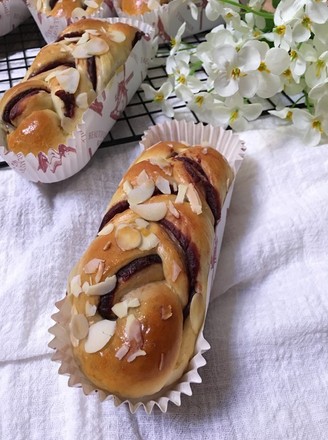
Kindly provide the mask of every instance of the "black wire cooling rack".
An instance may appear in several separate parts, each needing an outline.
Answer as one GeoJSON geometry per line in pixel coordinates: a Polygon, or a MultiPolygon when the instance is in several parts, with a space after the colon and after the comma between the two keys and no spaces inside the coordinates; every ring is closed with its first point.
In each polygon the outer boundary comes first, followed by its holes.
{"type": "MultiPolygon", "coordinates": [[[[0,98],[5,91],[17,83],[24,77],[26,70],[31,64],[42,46],[46,44],[34,20],[31,18],[7,35],[0,38],[0,98]]],[[[138,142],[147,128],[155,124],[161,114],[161,108],[155,103],[145,99],[144,93],[140,88],[134,96],[99,148],[104,148],[130,142],[138,142]]],[[[160,87],[167,77],[165,67],[169,49],[169,45],[162,45],[159,49],[153,63],[149,68],[145,82],[156,88],[160,87]]],[[[270,110],[274,109],[278,103],[285,106],[290,106],[295,104],[294,100],[286,95],[282,94],[271,100],[256,100],[261,102],[263,106],[263,116],[270,110]]],[[[170,99],[177,114],[183,117],[199,122],[197,116],[175,97],[171,95],[170,99]]],[[[204,33],[187,38],[186,43],[197,44],[204,40],[204,33]]],[[[0,160],[0,168],[7,168],[6,162],[0,160]]]]}

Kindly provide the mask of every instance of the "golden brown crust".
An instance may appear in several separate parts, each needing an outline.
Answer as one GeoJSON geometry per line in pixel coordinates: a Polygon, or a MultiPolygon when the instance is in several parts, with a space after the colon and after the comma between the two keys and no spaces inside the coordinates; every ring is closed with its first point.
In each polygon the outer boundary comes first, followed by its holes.
{"type": "Polygon", "coordinates": [[[88,17],[93,13],[100,7],[104,0],[93,0],[90,2],[83,0],[61,0],[55,1],[45,0],[41,0],[37,2],[37,7],[40,12],[44,13],[48,16],[56,17],[60,18],[61,17],[70,18],[74,13],[88,17]],[[76,8],[78,11],[76,12],[76,8]]]}
{"type": "Polygon", "coordinates": [[[76,128],[87,108],[105,88],[115,74],[118,68],[124,64],[130,53],[138,30],[124,23],[113,24],[93,19],[85,19],[71,25],[66,28],[59,37],[59,41],[48,45],[41,49],[22,81],[4,94],[0,102],[0,123],[7,134],[8,148],[15,153],[22,152],[26,154],[30,152],[37,156],[40,151],[47,155],[49,148],[57,148],[59,144],[64,143],[76,128]]]}
{"type": "Polygon", "coordinates": [[[73,308],[70,329],[75,360],[85,375],[96,387],[124,398],[144,400],[161,391],[180,378],[194,352],[196,340],[204,319],[206,305],[207,283],[216,222],[212,204],[207,202],[208,194],[216,195],[220,207],[223,203],[233,176],[230,166],[220,153],[213,149],[173,142],[162,142],[143,152],[129,168],[112,199],[98,235],[92,242],[72,272],[68,284],[68,294],[73,308]],[[112,329],[98,347],[99,337],[93,335],[93,327],[102,324],[112,329]],[[77,331],[75,321],[81,321],[86,328],[84,332],[77,331]],[[164,205],[164,212],[157,214],[164,205]]]}

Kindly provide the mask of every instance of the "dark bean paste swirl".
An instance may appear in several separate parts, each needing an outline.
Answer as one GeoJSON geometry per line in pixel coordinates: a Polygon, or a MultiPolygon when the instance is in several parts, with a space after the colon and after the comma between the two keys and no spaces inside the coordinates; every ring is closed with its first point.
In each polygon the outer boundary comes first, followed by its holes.
{"type": "Polygon", "coordinates": [[[65,109],[64,114],[64,116],[71,118],[73,118],[75,109],[75,99],[74,94],[69,93],[63,90],[59,90],[54,94],[58,97],[63,101],[65,109]]]}
{"type": "Polygon", "coordinates": [[[51,10],[54,9],[54,8],[56,5],[58,1],[59,0],[49,0],[49,6],[51,10]]]}
{"type": "Polygon", "coordinates": [[[96,91],[97,85],[97,77],[96,60],[95,56],[93,56],[88,58],[87,59],[87,70],[89,78],[92,84],[93,89],[96,91]]]}
{"type": "Polygon", "coordinates": [[[11,121],[20,114],[16,106],[19,102],[20,100],[25,98],[25,97],[34,95],[42,91],[49,93],[49,91],[44,88],[31,88],[19,93],[10,100],[9,101],[6,105],[3,112],[2,118],[5,123],[11,124],[11,121]]]}
{"type": "Polygon", "coordinates": [[[129,208],[129,204],[127,200],[124,200],[117,203],[110,208],[104,216],[99,228],[98,233],[115,215],[123,212],[129,208]]]}
{"type": "Polygon", "coordinates": [[[205,192],[206,201],[210,208],[217,223],[220,220],[221,214],[221,207],[219,195],[215,188],[210,182],[206,174],[200,164],[191,158],[184,156],[177,156],[174,160],[182,161],[187,172],[192,179],[195,185],[202,185],[205,192]]]}
{"type": "Polygon", "coordinates": [[[36,76],[40,74],[56,68],[62,66],[75,68],[75,62],[71,61],[73,62],[68,61],[66,62],[58,60],[47,64],[31,73],[28,78],[29,79],[36,76]]]}
{"type": "Polygon", "coordinates": [[[74,38],[81,37],[83,35],[84,31],[76,31],[68,33],[67,33],[60,36],[56,39],[56,42],[59,42],[65,39],[66,38],[74,38]]]}
{"type": "MultiPolygon", "coordinates": [[[[121,283],[127,281],[137,272],[142,270],[151,265],[156,264],[161,264],[161,258],[156,254],[153,254],[145,256],[136,259],[132,261],[117,271],[116,277],[117,275],[117,286],[121,283]]],[[[113,291],[100,297],[100,300],[97,309],[98,313],[105,319],[113,320],[117,318],[112,311],[116,288],[113,291]]]]}

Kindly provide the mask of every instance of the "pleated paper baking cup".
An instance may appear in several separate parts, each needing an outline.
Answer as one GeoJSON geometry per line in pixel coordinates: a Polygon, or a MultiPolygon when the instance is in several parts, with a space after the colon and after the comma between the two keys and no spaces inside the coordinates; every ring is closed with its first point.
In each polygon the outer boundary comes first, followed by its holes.
{"type": "Polygon", "coordinates": [[[152,48],[153,30],[150,26],[132,19],[109,18],[103,20],[111,23],[124,22],[140,30],[143,35],[133,48],[124,66],[118,69],[115,75],[105,89],[95,100],[84,113],[81,122],[66,143],[60,145],[55,149],[50,149],[47,154],[41,151],[36,155],[29,153],[25,155],[21,153],[16,154],[6,149],[6,134],[0,129],[0,154],[10,167],[28,180],[35,182],[51,183],[60,181],[69,178],[81,170],[90,160],[130,100],[136,92],[145,77],[151,57],[152,48]]]}
{"type": "MultiPolygon", "coordinates": [[[[207,1],[201,0],[194,4],[197,9],[197,14],[193,13],[188,4],[185,0],[173,0],[166,4],[161,6],[149,12],[134,16],[136,18],[152,25],[155,29],[156,36],[159,36],[159,43],[168,42],[176,35],[178,30],[183,23],[186,23],[186,27],[183,36],[186,37],[205,31],[210,30],[222,22],[221,18],[214,21],[209,20],[205,13],[205,9],[207,1]]],[[[121,10],[121,0],[113,0],[114,7],[118,16],[123,17],[129,16],[121,10]]]]}
{"type": "MultiPolygon", "coordinates": [[[[38,11],[37,6],[37,0],[27,0],[27,5],[44,39],[48,44],[56,40],[59,35],[67,26],[73,22],[77,21],[82,18],[81,16],[63,17],[55,17],[42,12],[38,11]]],[[[91,14],[87,15],[86,18],[107,18],[116,16],[116,14],[111,0],[104,0],[100,6],[91,14]]]]}
{"type": "Polygon", "coordinates": [[[2,0],[0,3],[0,36],[3,36],[7,34],[26,20],[30,15],[29,11],[24,0],[2,0]]]}
{"type": "MultiPolygon", "coordinates": [[[[85,395],[97,393],[100,401],[113,400],[115,406],[127,404],[132,414],[142,407],[148,415],[157,407],[163,412],[167,411],[169,402],[180,407],[182,395],[192,396],[191,384],[203,382],[198,370],[207,363],[203,355],[211,347],[204,337],[203,331],[205,318],[197,338],[193,355],[184,374],[178,382],[164,389],[155,395],[144,399],[129,399],[123,400],[114,395],[95,387],[84,375],[79,368],[73,356],[72,348],[69,331],[69,325],[71,318],[71,304],[68,296],[55,304],[59,311],[51,317],[56,324],[48,330],[54,337],[48,346],[56,351],[51,359],[60,363],[59,374],[69,376],[68,385],[72,387],[81,387],[85,395]]],[[[217,265],[226,220],[227,210],[230,204],[235,178],[244,156],[245,148],[238,136],[229,131],[193,123],[175,121],[153,127],[145,133],[141,143],[143,148],[147,148],[160,141],[183,141],[190,145],[202,145],[206,147],[214,147],[225,156],[234,171],[234,178],[227,195],[221,211],[221,219],[216,227],[215,238],[212,248],[206,296],[206,312],[208,307],[209,300],[217,265]]]]}

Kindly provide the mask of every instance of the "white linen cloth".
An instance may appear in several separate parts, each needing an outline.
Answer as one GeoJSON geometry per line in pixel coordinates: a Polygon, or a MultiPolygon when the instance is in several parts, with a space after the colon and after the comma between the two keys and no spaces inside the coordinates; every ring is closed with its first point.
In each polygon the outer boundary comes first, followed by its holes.
{"type": "Polygon", "coordinates": [[[183,396],[181,408],[170,403],[167,414],[163,414],[157,409],[149,416],[142,409],[132,416],[126,406],[115,408],[112,401],[99,402],[97,396],[85,397],[80,389],[68,388],[66,377],[57,375],[58,365],[50,360],[51,352],[47,345],[52,338],[47,329],[53,324],[49,316],[56,311],[54,303],[63,297],[68,273],[96,233],[104,210],[122,175],[139,150],[135,145],[129,145],[99,150],[85,169],[75,176],[58,184],[44,185],[27,182],[11,170],[0,170],[0,323],[0,438],[4,440],[65,439],[148,439],[325,440],[328,432],[328,145],[309,149],[285,127],[264,130],[251,130],[242,134],[248,148],[246,157],[237,178],[226,225],[224,238],[205,328],[205,335],[212,347],[206,355],[207,365],[200,370],[204,383],[192,386],[192,397],[183,396]]]}

